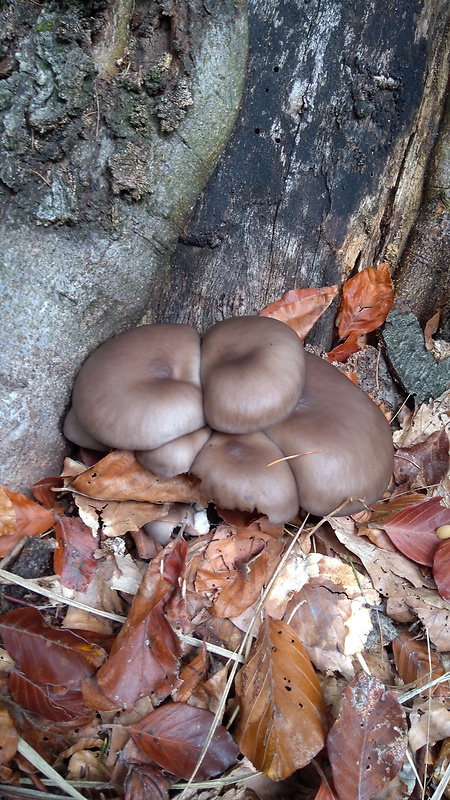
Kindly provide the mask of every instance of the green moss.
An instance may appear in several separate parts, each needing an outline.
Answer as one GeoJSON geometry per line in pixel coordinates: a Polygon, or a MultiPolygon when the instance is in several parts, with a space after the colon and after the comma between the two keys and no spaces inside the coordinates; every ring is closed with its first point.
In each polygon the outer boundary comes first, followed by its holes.
{"type": "Polygon", "coordinates": [[[47,19],[37,24],[35,28],[35,32],[38,33],[45,32],[53,30],[54,24],[53,20],[47,19]]]}

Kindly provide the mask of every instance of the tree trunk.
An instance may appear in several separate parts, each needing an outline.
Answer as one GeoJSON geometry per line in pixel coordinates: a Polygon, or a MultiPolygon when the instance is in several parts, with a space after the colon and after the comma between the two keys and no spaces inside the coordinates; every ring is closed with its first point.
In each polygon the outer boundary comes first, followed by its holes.
{"type": "Polygon", "coordinates": [[[244,79],[247,49],[246,16],[239,1],[227,0],[209,4],[194,0],[159,2],[116,0],[110,2],[29,4],[15,0],[2,12],[0,104],[0,269],[2,305],[1,347],[1,436],[0,483],[27,490],[35,479],[58,471],[66,445],[61,434],[61,420],[67,407],[74,377],[85,356],[102,341],[137,322],[154,298],[154,274],[159,282],[167,269],[183,224],[227,140],[236,115],[244,79]]]}
{"type": "MultiPolygon", "coordinates": [[[[450,10],[446,0],[339,0],[249,0],[250,55],[244,98],[234,132],[186,227],[186,219],[230,133],[238,105],[245,70],[246,40],[245,12],[239,0],[157,0],[113,0],[71,5],[28,5],[10,2],[2,32],[0,99],[3,130],[0,148],[0,232],[4,309],[0,344],[3,354],[2,483],[26,489],[34,479],[56,469],[64,447],[60,427],[75,372],[88,352],[102,340],[139,321],[188,321],[203,329],[216,320],[235,314],[254,313],[289,288],[340,283],[359,268],[388,259],[403,293],[409,268],[401,258],[419,211],[426,167],[442,115],[448,72],[450,10]]],[[[327,348],[332,339],[334,307],[316,327],[313,341],[327,348]]],[[[421,315],[426,318],[432,298],[428,287],[421,315]]],[[[448,205],[439,218],[448,226],[448,205]]],[[[442,149],[447,130],[442,122],[442,149]]]]}

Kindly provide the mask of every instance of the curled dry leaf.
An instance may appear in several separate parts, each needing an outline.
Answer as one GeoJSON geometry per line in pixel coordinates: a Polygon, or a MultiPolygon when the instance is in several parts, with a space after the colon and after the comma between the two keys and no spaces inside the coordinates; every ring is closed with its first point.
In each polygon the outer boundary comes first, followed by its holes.
{"type": "Polygon", "coordinates": [[[431,748],[436,742],[444,740],[450,737],[450,715],[447,702],[442,698],[428,698],[423,701],[416,702],[410,716],[411,728],[409,734],[409,741],[412,751],[415,752],[426,744],[431,748]]]}
{"type": "Polygon", "coordinates": [[[399,632],[397,637],[392,641],[393,653],[396,667],[401,678],[405,684],[411,684],[416,683],[419,685],[442,675],[444,671],[440,660],[433,649],[424,640],[420,639],[410,631],[406,629],[399,632]]]}
{"type": "Polygon", "coordinates": [[[153,800],[169,800],[169,787],[170,783],[167,777],[161,771],[150,765],[146,765],[138,763],[131,763],[125,782],[125,800],[147,800],[150,798],[153,800]]]}
{"type": "Polygon", "coordinates": [[[284,622],[268,619],[263,624],[249,659],[236,678],[236,693],[240,708],[240,719],[236,736],[241,751],[254,765],[274,780],[281,780],[306,765],[322,749],[326,732],[325,705],[317,678],[303,645],[291,627],[284,622]]]}
{"type": "Polygon", "coordinates": [[[304,339],[337,295],[338,289],[337,285],[326,287],[289,290],[281,298],[260,311],[260,315],[275,318],[285,323],[295,330],[301,339],[304,339]]]}
{"type": "MultiPolygon", "coordinates": [[[[135,742],[143,752],[166,771],[186,780],[192,777],[215,716],[210,712],[184,703],[175,702],[161,706],[142,719],[138,724],[129,726],[129,730],[135,742]]],[[[238,749],[233,739],[223,726],[217,725],[211,743],[195,776],[197,780],[203,780],[220,774],[236,762],[238,749]]]]}
{"type": "Polygon", "coordinates": [[[53,514],[47,509],[18,492],[14,492],[5,487],[0,487],[0,559],[6,555],[26,536],[39,536],[52,528],[54,521],[53,514]]]}
{"type": "Polygon", "coordinates": [[[367,267],[346,282],[342,289],[342,303],[338,331],[341,339],[347,338],[352,332],[359,335],[368,333],[374,330],[384,323],[393,304],[394,292],[390,274],[390,267],[388,263],[383,263],[376,267],[367,267]]]}
{"type": "Polygon", "coordinates": [[[54,569],[56,574],[60,576],[61,584],[68,588],[79,590],[85,589],[97,570],[97,562],[93,556],[99,545],[96,537],[92,535],[91,529],[79,518],[63,516],[59,518],[55,525],[55,534],[57,545],[54,555],[54,569]]]}
{"type": "Polygon", "coordinates": [[[106,456],[95,465],[76,477],[67,481],[68,487],[72,490],[100,500],[133,500],[160,503],[182,502],[187,503],[201,501],[200,490],[200,480],[191,475],[180,475],[170,479],[164,479],[148,471],[138,463],[131,451],[116,450],[106,456]]]}
{"type": "Polygon", "coordinates": [[[382,683],[374,677],[362,673],[344,690],[340,715],[330,731],[327,740],[328,751],[333,775],[334,784],[341,800],[371,800],[399,771],[405,755],[407,744],[407,725],[405,713],[393,692],[387,691],[382,683]]]}

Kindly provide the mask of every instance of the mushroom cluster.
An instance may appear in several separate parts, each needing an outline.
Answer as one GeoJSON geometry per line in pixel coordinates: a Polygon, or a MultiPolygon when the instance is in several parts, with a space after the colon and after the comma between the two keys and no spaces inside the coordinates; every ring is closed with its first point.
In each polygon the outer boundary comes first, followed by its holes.
{"type": "Polygon", "coordinates": [[[389,426],[375,403],[331,364],[304,350],[301,340],[291,328],[273,318],[258,316],[227,319],[212,326],[202,338],[193,327],[181,324],[152,324],[129,330],[101,345],[84,363],[74,383],[72,403],[64,424],[64,435],[79,446],[101,450],[112,448],[134,450],[141,465],[166,479],[188,471],[201,478],[203,497],[224,508],[263,512],[274,523],[285,522],[295,517],[300,507],[316,515],[355,513],[380,498],[387,486],[393,469],[393,446],[389,426]]]}

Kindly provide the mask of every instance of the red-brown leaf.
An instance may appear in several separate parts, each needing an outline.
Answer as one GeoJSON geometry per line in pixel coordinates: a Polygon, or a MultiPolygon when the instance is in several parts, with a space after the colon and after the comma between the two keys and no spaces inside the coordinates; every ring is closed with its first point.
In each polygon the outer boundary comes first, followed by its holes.
{"type": "Polygon", "coordinates": [[[169,800],[169,781],[162,771],[151,766],[137,763],[131,763],[129,772],[125,780],[125,800],[169,800]]]}
{"type": "Polygon", "coordinates": [[[274,780],[282,780],[309,763],[314,756],[322,749],[326,732],[325,705],[316,675],[302,643],[290,626],[283,622],[269,619],[263,624],[249,660],[239,673],[236,680],[236,693],[240,708],[240,719],[236,737],[242,753],[247,756],[256,768],[261,770],[274,780]]]}
{"type": "Polygon", "coordinates": [[[374,330],[384,323],[393,304],[394,296],[393,286],[391,281],[389,264],[384,263],[376,267],[369,267],[356,274],[345,283],[342,289],[342,305],[340,314],[339,335],[341,339],[348,337],[352,332],[362,335],[374,330]]]}
{"type": "MultiPolygon", "coordinates": [[[[166,703],[142,719],[138,724],[128,727],[135,742],[144,753],[165,770],[188,781],[192,775],[215,716],[211,712],[183,703],[166,703]]],[[[230,734],[219,724],[215,730],[211,744],[199,769],[195,776],[197,780],[205,780],[221,773],[235,763],[238,753],[238,749],[230,734]]]]}
{"type": "Polygon", "coordinates": [[[7,764],[14,756],[17,749],[18,739],[18,735],[10,715],[6,709],[0,707],[0,765],[7,764]]]}
{"type": "Polygon", "coordinates": [[[104,650],[97,645],[88,642],[80,636],[68,630],[53,628],[45,622],[39,611],[34,608],[21,608],[0,616],[0,631],[5,647],[21,671],[34,682],[56,686],[67,686],[78,683],[82,678],[91,674],[103,663],[106,655],[104,650]]]}
{"type": "Polygon", "coordinates": [[[108,660],[98,672],[99,687],[104,694],[116,703],[116,707],[131,708],[139,698],[150,695],[156,696],[160,702],[178,685],[178,674],[180,647],[179,640],[167,620],[165,614],[165,604],[170,602],[175,594],[180,592],[179,581],[184,569],[187,547],[185,540],[178,539],[153,560],[143,578],[127,620],[117,637],[108,660]]]}
{"type": "Polygon", "coordinates": [[[404,555],[417,563],[428,566],[432,566],[435,553],[440,543],[436,535],[437,528],[442,525],[450,524],[450,510],[440,504],[441,497],[434,497],[404,509],[391,517],[383,524],[388,536],[397,549],[404,555]]]}
{"type": "Polygon", "coordinates": [[[64,485],[64,478],[60,476],[50,476],[39,481],[33,485],[32,490],[34,496],[41,505],[50,510],[56,510],[60,513],[59,509],[60,507],[55,489],[62,489],[64,485]]]}
{"type": "Polygon", "coordinates": [[[433,566],[433,576],[437,586],[438,591],[442,598],[448,602],[450,602],[450,539],[442,541],[438,540],[439,544],[434,555],[433,566]]]}
{"type": "Polygon", "coordinates": [[[425,641],[417,638],[411,631],[399,631],[397,638],[392,641],[393,653],[396,667],[401,678],[405,684],[411,684],[417,682],[419,684],[435,678],[443,674],[444,670],[438,657],[425,641]]]}
{"type": "Polygon", "coordinates": [[[16,703],[46,720],[59,723],[64,723],[85,718],[86,713],[80,688],[61,686],[56,687],[35,682],[17,670],[13,670],[9,678],[8,687],[16,703]]]}
{"type": "Polygon", "coordinates": [[[400,770],[406,750],[407,742],[407,730],[406,715],[393,692],[387,691],[382,683],[374,677],[361,673],[344,691],[340,714],[329,734],[327,740],[328,751],[333,774],[334,785],[341,800],[371,800],[400,770]]]}
{"type": "Polygon", "coordinates": [[[346,361],[349,357],[360,350],[361,348],[358,342],[358,338],[359,334],[356,332],[352,332],[347,339],[339,344],[328,353],[327,357],[330,362],[337,362],[341,363],[346,361]]]}
{"type": "Polygon", "coordinates": [[[274,318],[280,320],[294,329],[301,339],[305,338],[315,324],[332,302],[338,291],[337,285],[327,287],[289,290],[281,298],[260,311],[260,315],[274,318]]]}
{"type": "Polygon", "coordinates": [[[97,539],[92,535],[92,531],[80,518],[63,516],[55,523],[55,535],[58,545],[54,555],[54,572],[59,575],[63,586],[81,591],[86,589],[98,566],[93,554],[99,547],[97,539]]]}

